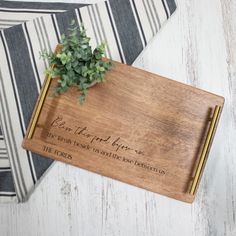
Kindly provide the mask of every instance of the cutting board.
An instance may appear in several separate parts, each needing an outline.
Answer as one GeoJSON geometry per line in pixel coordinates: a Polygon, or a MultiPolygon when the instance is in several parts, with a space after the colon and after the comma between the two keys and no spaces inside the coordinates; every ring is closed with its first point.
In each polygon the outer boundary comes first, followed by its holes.
{"type": "Polygon", "coordinates": [[[129,66],[113,61],[114,66],[106,75],[106,82],[91,87],[83,107],[77,103],[78,89],[74,87],[67,92],[57,97],[51,96],[57,83],[57,79],[46,78],[25,137],[22,144],[23,148],[50,158],[60,161],[136,186],[179,200],[191,203],[195,197],[217,126],[224,102],[224,98],[202,90],[129,66]]]}

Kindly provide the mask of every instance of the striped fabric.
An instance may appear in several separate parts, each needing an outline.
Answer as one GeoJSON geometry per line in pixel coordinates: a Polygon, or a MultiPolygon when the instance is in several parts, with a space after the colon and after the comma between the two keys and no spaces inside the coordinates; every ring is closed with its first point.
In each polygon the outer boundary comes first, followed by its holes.
{"type": "Polygon", "coordinates": [[[27,151],[21,148],[21,143],[26,131],[30,117],[44,78],[43,72],[47,66],[47,62],[39,59],[39,52],[45,49],[53,51],[58,42],[61,34],[66,32],[69,24],[73,18],[79,24],[83,23],[87,30],[87,34],[91,37],[91,42],[93,47],[103,41],[107,42],[106,56],[114,60],[120,61],[131,65],[155,34],[159,31],[161,27],[177,8],[174,0],[109,0],[92,5],[56,3],[44,3],[0,1],[0,120],[1,124],[0,133],[0,202],[7,202],[11,201],[20,202],[25,201],[34,188],[40,178],[51,165],[53,161],[27,151]]]}

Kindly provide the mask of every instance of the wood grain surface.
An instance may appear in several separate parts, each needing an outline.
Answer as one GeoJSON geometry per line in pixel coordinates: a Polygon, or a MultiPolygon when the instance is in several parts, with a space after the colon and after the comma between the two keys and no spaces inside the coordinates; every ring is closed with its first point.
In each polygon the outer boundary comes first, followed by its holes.
{"type": "MultiPolygon", "coordinates": [[[[155,192],[183,201],[190,202],[194,201],[194,195],[188,193],[190,184],[200,158],[201,150],[205,142],[208,129],[215,106],[223,107],[224,98],[184,84],[126,65],[113,61],[113,68],[105,75],[106,83],[96,85],[89,89],[87,98],[83,106],[78,104],[78,90],[75,86],[67,92],[57,97],[52,95],[57,85],[57,79],[53,79],[45,100],[32,137],[28,139],[28,135],[31,125],[29,125],[27,134],[23,142],[24,148],[44,156],[67,163],[155,192]]],[[[33,120],[36,113],[34,111],[30,124],[33,120]]],[[[44,92],[45,86],[41,90],[44,92]]]]}
{"type": "Polygon", "coordinates": [[[171,236],[175,235],[192,236],[236,236],[236,149],[235,145],[236,129],[236,17],[236,2],[232,0],[178,0],[178,10],[170,21],[155,38],[133,65],[178,81],[187,83],[214,93],[223,95],[226,99],[220,123],[199,189],[196,199],[192,205],[184,203],[138,188],[59,162],[55,163],[32,195],[28,202],[18,205],[0,205],[0,223],[1,235],[8,236],[55,235],[114,236],[171,236]]]}

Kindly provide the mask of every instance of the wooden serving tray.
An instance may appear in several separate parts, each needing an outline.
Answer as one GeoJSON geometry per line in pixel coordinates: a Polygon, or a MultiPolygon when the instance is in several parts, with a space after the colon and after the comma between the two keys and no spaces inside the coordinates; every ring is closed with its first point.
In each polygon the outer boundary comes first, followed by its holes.
{"type": "Polygon", "coordinates": [[[72,88],[66,93],[55,98],[51,94],[58,81],[50,78],[46,79],[37,103],[23,143],[23,148],[50,158],[71,164],[130,184],[186,202],[193,202],[206,161],[223,105],[224,98],[184,84],[129,66],[114,62],[114,68],[106,74],[106,83],[96,85],[90,89],[84,105],[80,106],[77,101],[78,93],[77,88],[72,88]]]}

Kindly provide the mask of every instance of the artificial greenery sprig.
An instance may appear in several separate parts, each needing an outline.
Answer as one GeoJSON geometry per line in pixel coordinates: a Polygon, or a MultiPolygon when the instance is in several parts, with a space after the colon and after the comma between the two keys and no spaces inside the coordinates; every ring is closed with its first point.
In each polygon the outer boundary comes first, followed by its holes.
{"type": "Polygon", "coordinates": [[[45,51],[41,53],[42,59],[48,59],[49,65],[54,65],[46,69],[45,74],[54,78],[58,78],[58,85],[55,89],[54,94],[57,95],[67,91],[69,87],[73,86],[77,86],[80,92],[79,100],[80,104],[84,103],[88,88],[97,83],[103,82],[105,74],[111,67],[111,61],[103,60],[103,56],[105,51],[105,43],[98,45],[93,51],[90,45],[90,38],[86,35],[86,31],[83,26],[76,26],[74,21],[72,21],[68,30],[68,36],[61,35],[60,46],[61,46],[59,51],[55,53],[45,51]]]}

